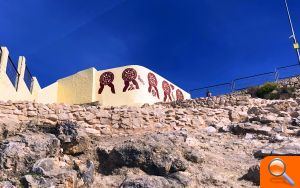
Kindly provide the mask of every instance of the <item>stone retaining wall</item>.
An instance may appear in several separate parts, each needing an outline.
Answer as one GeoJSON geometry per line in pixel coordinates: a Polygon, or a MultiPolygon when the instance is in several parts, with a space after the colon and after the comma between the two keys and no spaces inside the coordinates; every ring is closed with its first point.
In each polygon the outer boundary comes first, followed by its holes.
{"type": "MultiPolygon", "coordinates": [[[[107,108],[97,105],[85,105],[43,104],[28,102],[0,102],[0,119],[7,118],[23,124],[33,123],[38,124],[55,124],[61,121],[70,121],[75,122],[79,125],[87,128],[100,131],[104,133],[108,133],[115,129],[138,129],[148,127],[156,127],[160,128],[166,126],[176,128],[186,126],[195,127],[205,125],[204,118],[213,114],[206,113],[209,111],[217,111],[222,114],[224,110],[220,109],[214,110],[209,110],[205,108],[217,108],[221,106],[238,105],[244,105],[248,102],[248,97],[238,97],[242,99],[227,97],[204,99],[188,100],[178,103],[164,103],[152,105],[145,105],[141,108],[135,107],[113,107],[107,108]],[[178,109],[174,109],[175,106],[178,109]]],[[[228,118],[228,112],[223,114],[224,118],[228,118]]]]}
{"type": "Polygon", "coordinates": [[[76,123],[80,126],[86,128],[87,132],[98,134],[112,134],[118,131],[147,129],[164,128],[172,129],[191,128],[196,128],[208,126],[214,124],[218,124],[227,125],[236,122],[241,122],[248,118],[249,109],[253,107],[266,107],[273,104],[279,103],[284,106],[286,103],[290,106],[298,105],[294,99],[282,101],[271,101],[260,99],[254,99],[247,95],[243,96],[227,95],[226,96],[207,98],[202,98],[171,103],[160,103],[153,105],[145,105],[141,108],[137,107],[113,107],[107,108],[97,105],[86,105],[42,104],[27,102],[0,102],[0,122],[13,121],[17,123],[26,124],[31,123],[36,125],[47,124],[56,124],[63,121],[71,121],[76,123]]]}

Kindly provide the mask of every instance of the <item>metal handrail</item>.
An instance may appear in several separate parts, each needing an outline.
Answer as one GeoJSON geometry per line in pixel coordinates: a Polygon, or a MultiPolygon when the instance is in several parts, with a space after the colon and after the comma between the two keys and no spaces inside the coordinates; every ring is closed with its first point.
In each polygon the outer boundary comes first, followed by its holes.
{"type": "Polygon", "coordinates": [[[230,85],[231,87],[231,92],[239,91],[247,89],[256,85],[253,83],[251,86],[247,87],[240,88],[236,88],[236,81],[252,78],[260,77],[261,76],[273,74],[274,78],[271,79],[271,81],[276,81],[290,78],[295,77],[300,75],[300,72],[293,75],[288,76],[281,78],[279,77],[280,71],[281,70],[287,68],[293,67],[300,66],[299,64],[292,64],[294,65],[290,65],[278,67],[275,70],[275,72],[269,72],[248,76],[237,78],[231,81],[232,82],[223,83],[207,86],[194,89],[191,89],[190,92],[206,89],[213,88],[221,86],[230,85]]]}
{"type": "Polygon", "coordinates": [[[252,78],[265,75],[271,74],[275,74],[277,72],[266,72],[268,73],[263,73],[250,76],[242,77],[235,79],[232,81],[236,81],[249,78],[252,78]]]}
{"type": "Polygon", "coordinates": [[[27,66],[25,67],[24,80],[26,85],[30,92],[32,92],[33,80],[33,79],[32,75],[27,66]]]}
{"type": "Polygon", "coordinates": [[[18,71],[17,67],[15,65],[12,60],[10,56],[8,56],[8,58],[9,62],[10,62],[17,73],[20,74],[18,71]]]}
{"type": "Polygon", "coordinates": [[[8,65],[7,63],[6,74],[7,74],[9,78],[16,90],[18,89],[19,81],[20,74],[18,70],[10,56],[8,56],[8,63],[7,61],[8,65]],[[9,70],[9,66],[13,68],[12,69],[14,72],[10,74],[8,73],[10,69],[9,70]]]}
{"type": "Polygon", "coordinates": [[[221,83],[223,84],[218,84],[204,87],[193,89],[189,91],[191,92],[199,90],[206,89],[210,88],[215,87],[226,85],[231,85],[231,83],[221,83]]]}
{"type": "Polygon", "coordinates": [[[286,68],[297,66],[300,66],[299,64],[294,64],[292,65],[284,66],[276,68],[276,70],[286,68]]]}
{"type": "Polygon", "coordinates": [[[0,65],[1,63],[2,51],[1,46],[0,49],[0,65]]]}

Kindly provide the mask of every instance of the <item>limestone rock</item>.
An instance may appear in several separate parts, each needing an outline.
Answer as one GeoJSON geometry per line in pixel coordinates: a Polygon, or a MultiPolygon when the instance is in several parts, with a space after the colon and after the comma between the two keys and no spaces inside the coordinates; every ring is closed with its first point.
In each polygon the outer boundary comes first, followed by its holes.
{"type": "Polygon", "coordinates": [[[174,187],[182,187],[178,184],[174,182],[176,181],[171,181],[164,178],[163,177],[155,176],[143,175],[145,176],[133,176],[126,179],[125,180],[121,185],[120,187],[123,188],[131,188],[135,187],[150,188],[155,188],[174,187]]]}
{"type": "Polygon", "coordinates": [[[199,151],[195,150],[189,150],[191,151],[186,151],[184,154],[185,159],[194,163],[200,163],[204,162],[204,157],[199,151]]]}
{"type": "MultiPolygon", "coordinates": [[[[63,150],[65,154],[75,155],[83,153],[87,148],[88,141],[88,137],[86,133],[82,130],[77,128],[79,126],[74,123],[70,122],[65,122],[57,125],[56,130],[57,137],[60,139],[63,150]]],[[[96,131],[99,133],[99,131],[95,130],[96,131]]]]}
{"type": "Polygon", "coordinates": [[[241,178],[252,182],[256,185],[259,185],[260,183],[260,167],[259,165],[255,165],[251,167],[247,170],[249,171],[241,178]]]}
{"type": "Polygon", "coordinates": [[[11,137],[5,140],[0,143],[0,169],[5,171],[8,173],[24,173],[30,169],[30,164],[32,164],[40,158],[46,157],[57,156],[60,150],[60,141],[53,135],[40,133],[36,133],[26,132],[26,133],[11,137]]]}
{"type": "Polygon", "coordinates": [[[0,183],[0,188],[15,188],[15,187],[11,182],[7,181],[3,181],[1,182],[0,183]]]}
{"type": "Polygon", "coordinates": [[[300,143],[298,142],[291,142],[293,143],[288,143],[278,148],[264,148],[259,150],[254,153],[254,156],[257,158],[263,158],[263,157],[275,155],[276,156],[287,155],[292,156],[296,155],[300,155],[300,143]]]}
{"type": "Polygon", "coordinates": [[[240,134],[252,133],[256,134],[269,135],[267,136],[273,135],[271,127],[262,126],[253,124],[249,126],[248,126],[244,124],[235,124],[237,125],[232,125],[230,126],[230,130],[235,134],[239,135],[240,134]]]}
{"type": "Polygon", "coordinates": [[[205,131],[208,133],[216,133],[217,131],[214,127],[210,126],[206,128],[205,127],[205,131]]]}
{"type": "Polygon", "coordinates": [[[144,142],[137,141],[133,143],[125,143],[118,146],[114,148],[111,152],[107,154],[98,149],[98,155],[101,163],[100,167],[104,173],[110,173],[114,170],[120,168],[124,166],[129,167],[137,167],[149,174],[154,175],[164,175],[175,172],[179,171],[183,171],[187,169],[186,163],[183,159],[177,156],[171,154],[172,151],[167,152],[168,148],[161,148],[155,145],[155,143],[148,144],[144,142]]]}

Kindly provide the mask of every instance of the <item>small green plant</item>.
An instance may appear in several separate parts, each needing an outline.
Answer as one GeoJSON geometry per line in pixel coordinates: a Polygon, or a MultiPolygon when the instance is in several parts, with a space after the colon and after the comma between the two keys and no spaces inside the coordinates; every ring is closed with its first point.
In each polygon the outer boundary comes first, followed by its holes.
{"type": "MultiPolygon", "coordinates": [[[[271,94],[273,91],[278,89],[279,87],[277,83],[267,83],[259,87],[257,91],[256,92],[256,96],[260,98],[266,98],[266,96],[271,94]]],[[[273,99],[275,96],[274,94],[270,96],[272,96],[273,99]]]]}
{"type": "Polygon", "coordinates": [[[287,99],[293,97],[294,97],[295,88],[291,87],[283,86],[278,85],[280,84],[274,83],[267,83],[259,87],[253,87],[248,89],[247,92],[249,94],[253,97],[258,97],[258,98],[274,100],[275,99],[287,99]]]}

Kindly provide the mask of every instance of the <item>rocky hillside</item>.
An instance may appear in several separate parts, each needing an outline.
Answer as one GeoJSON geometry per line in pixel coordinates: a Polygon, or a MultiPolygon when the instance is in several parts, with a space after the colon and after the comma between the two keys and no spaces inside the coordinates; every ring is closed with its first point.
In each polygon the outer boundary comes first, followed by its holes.
{"type": "Polygon", "coordinates": [[[300,98],[285,100],[272,100],[256,99],[246,95],[227,95],[219,97],[197,99],[174,103],[164,103],[152,105],[145,105],[140,108],[132,107],[106,108],[95,105],[75,105],[71,106],[60,104],[45,105],[25,102],[0,102],[0,187],[133,187],[139,188],[168,187],[259,187],[259,162],[265,156],[273,154],[300,154],[299,138],[300,134],[300,98]]]}

